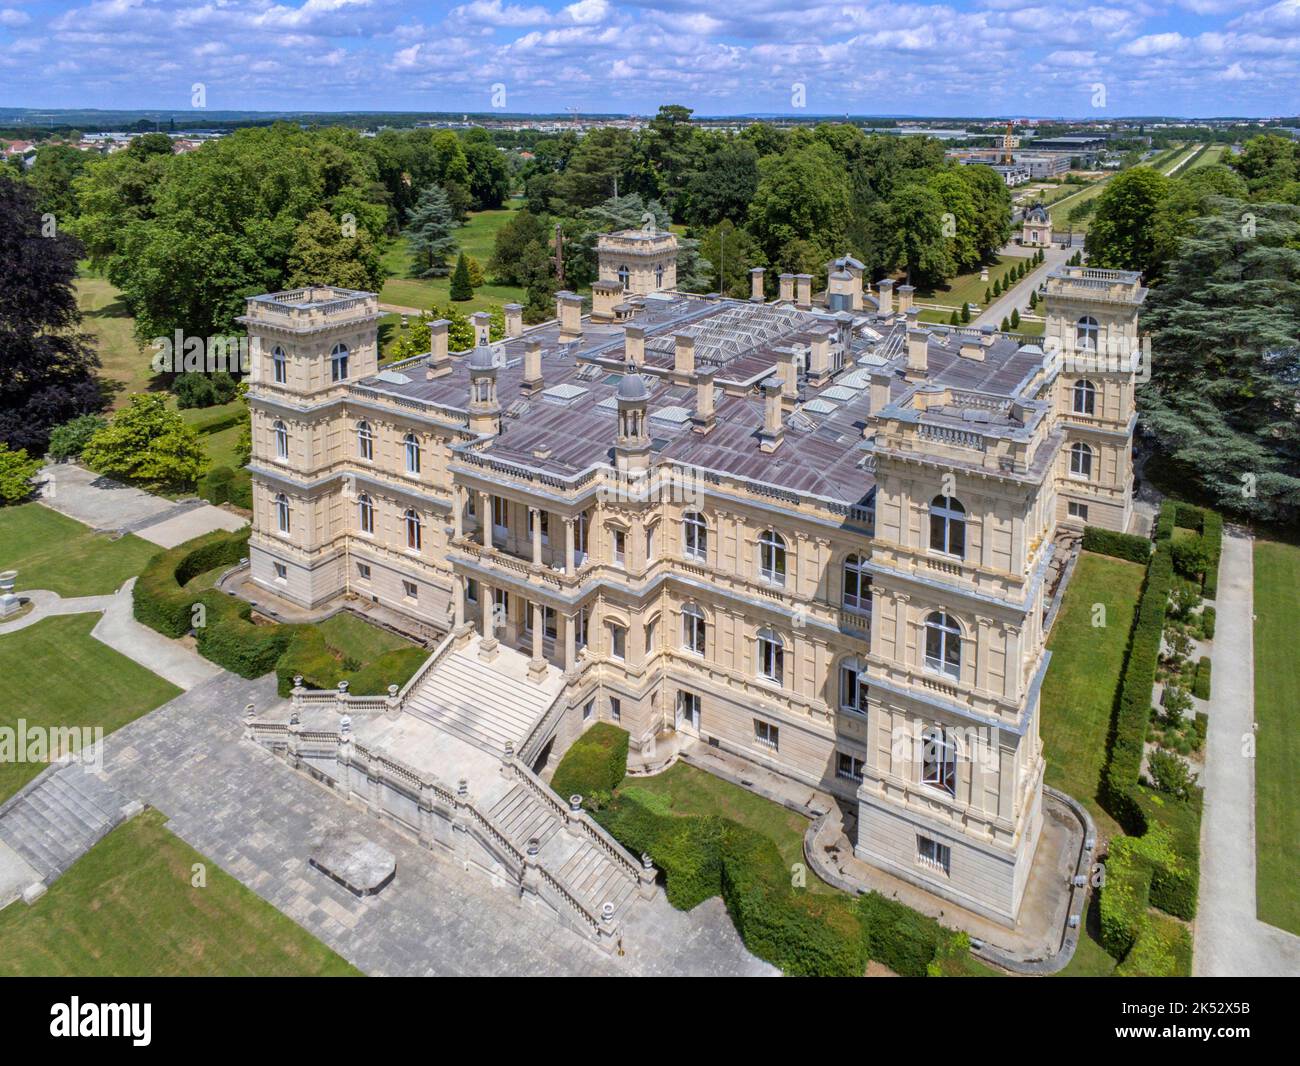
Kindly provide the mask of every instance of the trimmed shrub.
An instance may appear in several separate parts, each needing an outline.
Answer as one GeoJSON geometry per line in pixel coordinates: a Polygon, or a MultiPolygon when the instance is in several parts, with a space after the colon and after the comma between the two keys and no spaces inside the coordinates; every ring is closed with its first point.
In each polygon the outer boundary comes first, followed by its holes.
{"type": "Polygon", "coordinates": [[[47,457],[60,460],[79,457],[86,444],[92,436],[108,424],[106,419],[92,414],[86,414],[62,423],[51,430],[47,451],[47,457]]]}
{"type": "Polygon", "coordinates": [[[230,599],[219,593],[207,593],[197,596],[185,592],[182,586],[196,576],[223,564],[233,565],[246,555],[249,529],[232,534],[222,531],[212,533],[156,555],[137,579],[133,597],[133,613],[136,620],[169,637],[176,638],[185,635],[191,629],[194,603],[203,602],[208,612],[208,624],[212,625],[214,609],[218,616],[232,606],[230,599]]]}
{"type": "Polygon", "coordinates": [[[1145,927],[1153,868],[1151,860],[1144,854],[1139,837],[1121,836],[1112,840],[1105,868],[1105,882],[1099,893],[1100,935],[1102,945],[1115,959],[1124,959],[1145,927]]]}
{"type": "Polygon", "coordinates": [[[1212,639],[1214,635],[1217,617],[1215,608],[1212,606],[1206,606],[1203,610],[1201,615],[1200,628],[1205,639],[1212,639]]]}
{"type": "Polygon", "coordinates": [[[1173,560],[1176,570],[1185,577],[1201,583],[1211,564],[1210,551],[1200,534],[1175,541],[1172,545],[1173,560]]]}
{"type": "Polygon", "coordinates": [[[1154,977],[1191,976],[1192,942],[1187,927],[1173,919],[1152,915],[1147,921],[1129,953],[1116,969],[1115,976],[1128,977],[1139,976],[1154,977]]]}
{"type": "Polygon", "coordinates": [[[1209,700],[1211,691],[1211,673],[1212,665],[1210,659],[1205,656],[1201,656],[1198,661],[1193,679],[1193,693],[1197,698],[1209,700]]]}
{"type": "Polygon", "coordinates": [[[590,801],[593,807],[603,806],[626,775],[629,733],[609,723],[597,722],[585,731],[568,750],[553,775],[552,788],[564,798],[577,793],[590,801]]]}
{"type": "Polygon", "coordinates": [[[1086,526],[1084,532],[1082,548],[1089,551],[1147,565],[1151,555],[1151,543],[1147,538],[1092,526],[1086,526]]]}
{"type": "Polygon", "coordinates": [[[647,853],[664,874],[666,894],[671,905],[678,909],[689,910],[705,900],[721,893],[721,843],[723,820],[717,817],[686,817],[672,814],[661,796],[630,786],[621,792],[607,807],[594,812],[593,816],[616,839],[635,854],[647,853]]]}
{"type": "Polygon", "coordinates": [[[871,892],[859,898],[858,907],[868,945],[867,953],[870,958],[880,962],[902,976],[926,976],[939,948],[951,936],[938,922],[876,892],[871,892]]]}
{"type": "Polygon", "coordinates": [[[255,624],[250,620],[252,607],[218,593],[205,593],[203,601],[209,605],[207,624],[196,631],[198,651],[205,657],[244,678],[257,678],[273,670],[299,627],[277,623],[255,624]],[[213,600],[220,609],[213,611],[213,600]]]}
{"type": "Polygon", "coordinates": [[[235,398],[237,386],[233,378],[226,371],[218,371],[211,374],[196,372],[188,372],[177,375],[172,384],[172,391],[176,395],[178,407],[182,409],[195,408],[204,408],[228,403],[235,398]]]}
{"type": "Polygon", "coordinates": [[[198,493],[202,498],[215,505],[229,502],[231,486],[235,478],[235,472],[231,467],[221,466],[211,470],[200,480],[198,493]]]}
{"type": "Polygon", "coordinates": [[[1198,904],[1199,868],[1199,853],[1202,792],[1198,787],[1184,800],[1175,800],[1142,790],[1138,797],[1150,827],[1143,841],[1153,862],[1150,896],[1151,905],[1169,914],[1189,921],[1195,918],[1198,904]]]}

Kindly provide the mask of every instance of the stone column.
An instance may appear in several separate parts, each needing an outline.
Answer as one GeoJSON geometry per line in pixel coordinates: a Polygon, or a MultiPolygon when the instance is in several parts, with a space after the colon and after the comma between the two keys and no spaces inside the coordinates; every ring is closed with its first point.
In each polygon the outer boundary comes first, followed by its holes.
{"type": "Polygon", "coordinates": [[[564,519],[565,533],[565,576],[572,576],[575,571],[575,518],[567,515],[564,519]]]}
{"type": "Polygon", "coordinates": [[[479,653],[480,658],[486,661],[491,661],[499,651],[499,643],[495,635],[495,600],[492,589],[480,580],[480,607],[482,618],[482,640],[479,653]]]}
{"type": "Polygon", "coordinates": [[[492,545],[492,514],[490,493],[479,491],[479,515],[482,545],[486,549],[490,549],[492,545]]]}
{"type": "Polygon", "coordinates": [[[576,669],[576,661],[577,657],[576,640],[577,613],[568,613],[563,616],[565,632],[564,663],[564,668],[566,675],[572,675],[576,669]]]}
{"type": "Polygon", "coordinates": [[[539,570],[542,566],[541,516],[542,512],[538,508],[530,507],[529,511],[532,527],[532,565],[539,570]]]}
{"type": "Polygon", "coordinates": [[[544,653],[544,611],[541,603],[533,601],[530,606],[532,613],[532,658],[529,665],[529,680],[538,684],[545,680],[547,664],[544,653]]]}
{"type": "Polygon", "coordinates": [[[453,510],[454,526],[454,537],[458,540],[462,538],[464,533],[464,514],[466,495],[463,486],[455,485],[454,490],[453,510]]]}

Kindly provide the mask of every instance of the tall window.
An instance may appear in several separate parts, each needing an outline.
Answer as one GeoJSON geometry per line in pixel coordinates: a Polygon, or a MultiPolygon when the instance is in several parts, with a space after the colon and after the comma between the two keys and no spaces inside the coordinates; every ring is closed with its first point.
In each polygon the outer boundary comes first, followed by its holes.
{"type": "Polygon", "coordinates": [[[289,456],[289,448],[287,426],[281,421],[277,420],[273,425],[276,455],[279,460],[287,460],[289,456]]]}
{"type": "Polygon", "coordinates": [[[1099,326],[1097,320],[1091,316],[1083,316],[1076,322],[1076,347],[1096,352],[1098,346],[1099,334],[1099,326]]]}
{"type": "Polygon", "coordinates": [[[930,508],[930,549],[951,555],[964,558],[966,525],[965,510],[962,504],[954,498],[940,495],[932,500],[930,508]]]}
{"type": "Polygon", "coordinates": [[[588,613],[586,608],[581,608],[573,617],[575,632],[575,647],[578,649],[584,648],[588,642],[588,613]]]}
{"type": "Polygon", "coordinates": [[[626,560],[626,535],[624,531],[620,530],[613,530],[613,560],[615,564],[620,567],[624,567],[626,560]]]}
{"type": "Polygon", "coordinates": [[[407,548],[418,552],[422,546],[422,530],[420,518],[415,509],[408,509],[404,515],[404,521],[406,532],[407,548]]]}
{"type": "Polygon", "coordinates": [[[359,526],[362,533],[374,534],[374,512],[372,499],[367,494],[363,494],[358,497],[359,526]]]}
{"type": "Polygon", "coordinates": [[[866,714],[868,709],[867,694],[867,686],[861,681],[860,676],[864,665],[856,659],[849,659],[840,665],[840,692],[839,697],[841,709],[860,714],[866,714]]]}
{"type": "Polygon", "coordinates": [[[1073,413],[1092,416],[1095,412],[1096,389],[1094,385],[1086,379],[1080,379],[1073,385],[1073,413]]]}
{"type": "Polygon", "coordinates": [[[779,635],[770,629],[759,630],[757,641],[758,672],[760,677],[779,685],[783,684],[784,670],[783,644],[779,635]]]}
{"type": "Polygon", "coordinates": [[[866,571],[866,561],[856,554],[846,557],[843,568],[843,577],[844,585],[842,601],[845,608],[858,613],[869,613],[871,609],[871,577],[866,571]]]}
{"type": "Polygon", "coordinates": [[[508,532],[508,502],[504,497],[492,496],[492,520],[495,534],[500,537],[505,537],[508,532]]]}
{"type": "Polygon", "coordinates": [[[773,584],[784,585],[786,576],[786,548],[784,539],[776,532],[767,529],[759,538],[760,574],[763,580],[773,584]]]}
{"type": "Polygon", "coordinates": [[[926,635],[925,656],[927,669],[944,674],[958,680],[960,676],[961,658],[961,631],[955,620],[944,611],[930,613],[925,623],[926,635]]]}
{"type": "Polygon", "coordinates": [[[922,783],[942,789],[951,795],[955,795],[956,787],[956,745],[944,730],[939,728],[931,728],[922,735],[922,783]]]}
{"type": "Polygon", "coordinates": [[[626,628],[616,624],[610,624],[610,653],[613,658],[621,660],[626,659],[626,628]]]}
{"type": "Polygon", "coordinates": [[[683,647],[690,652],[703,656],[706,648],[706,620],[703,612],[697,605],[687,603],[682,609],[683,639],[683,647]]]}
{"type": "Polygon", "coordinates": [[[574,523],[575,564],[580,565],[586,557],[588,549],[588,517],[586,511],[579,513],[574,523]]]}
{"type": "Polygon", "coordinates": [[[358,455],[361,459],[373,462],[374,435],[367,421],[361,421],[356,426],[358,455]]]}
{"type": "Polygon", "coordinates": [[[686,513],[683,518],[683,543],[684,553],[688,558],[704,561],[707,555],[707,540],[708,534],[707,525],[703,517],[699,512],[692,511],[686,513]]]}
{"type": "Polygon", "coordinates": [[[617,277],[623,289],[629,288],[630,273],[629,268],[625,265],[620,265],[617,271],[617,277]]]}
{"type": "Polygon", "coordinates": [[[406,473],[415,475],[420,473],[420,452],[419,443],[414,434],[408,432],[403,439],[406,473]]]}
{"type": "Polygon", "coordinates": [[[663,264],[658,264],[655,271],[656,285],[657,289],[663,287],[665,272],[663,264]]]}
{"type": "Polygon", "coordinates": [[[1070,454],[1070,472],[1072,476],[1084,479],[1091,478],[1093,462],[1093,452],[1090,446],[1081,442],[1077,442],[1071,445],[1070,454]]]}
{"type": "Polygon", "coordinates": [[[275,502],[277,517],[277,526],[280,533],[285,534],[290,534],[290,508],[288,500],[284,493],[276,494],[275,502]]]}
{"type": "Polygon", "coordinates": [[[346,346],[340,343],[335,345],[331,353],[331,377],[334,382],[348,379],[349,352],[346,346]]]}
{"type": "Polygon", "coordinates": [[[275,384],[287,384],[287,358],[285,352],[280,346],[276,346],[272,351],[273,380],[275,384]]]}

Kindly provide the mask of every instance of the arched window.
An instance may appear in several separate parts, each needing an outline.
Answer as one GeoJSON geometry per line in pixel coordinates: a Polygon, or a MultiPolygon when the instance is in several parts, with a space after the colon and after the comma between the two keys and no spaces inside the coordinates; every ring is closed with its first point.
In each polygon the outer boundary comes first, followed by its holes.
{"type": "Polygon", "coordinates": [[[1096,387],[1087,379],[1080,379],[1074,384],[1072,392],[1073,406],[1073,413],[1091,416],[1095,413],[1096,387]]]}
{"type": "Polygon", "coordinates": [[[784,585],[786,576],[786,547],[784,539],[774,531],[768,529],[759,537],[760,575],[763,580],[773,584],[784,585]]]}
{"type": "Polygon", "coordinates": [[[957,758],[956,745],[953,739],[945,730],[935,727],[925,731],[922,736],[921,769],[921,783],[944,790],[951,795],[955,795],[957,774],[957,758]]]}
{"type": "Polygon", "coordinates": [[[418,441],[414,434],[408,432],[403,439],[406,472],[413,475],[420,473],[420,450],[418,441]]]}
{"type": "Polygon", "coordinates": [[[848,659],[841,664],[839,675],[839,693],[840,709],[864,715],[868,712],[867,687],[860,676],[865,667],[858,659],[848,659]]]}
{"type": "Polygon", "coordinates": [[[277,517],[277,526],[280,533],[285,534],[290,534],[290,508],[288,500],[285,494],[280,493],[275,496],[275,502],[277,517]]]}
{"type": "Polygon", "coordinates": [[[1083,316],[1076,322],[1076,347],[1091,351],[1097,351],[1099,336],[1099,326],[1097,320],[1091,316],[1083,316]]]}
{"type": "Polygon", "coordinates": [[[273,380],[275,384],[287,384],[287,357],[285,352],[280,346],[276,346],[272,351],[273,380]]]}
{"type": "Polygon", "coordinates": [[[1090,479],[1092,475],[1093,457],[1093,450],[1088,444],[1077,442],[1070,447],[1070,475],[1082,479],[1090,479]]]}
{"type": "Polygon", "coordinates": [[[867,573],[865,560],[854,554],[847,557],[843,566],[843,591],[842,602],[845,609],[860,613],[871,613],[871,576],[867,573]]]}
{"type": "Polygon", "coordinates": [[[656,266],[655,275],[657,288],[662,288],[664,280],[665,272],[663,264],[661,263],[656,266]]]}
{"type": "Polygon", "coordinates": [[[690,652],[703,656],[706,648],[706,622],[704,613],[698,606],[688,603],[682,607],[683,647],[690,652]]]}
{"type": "Polygon", "coordinates": [[[356,430],[358,454],[361,459],[373,462],[374,435],[367,421],[362,421],[357,424],[356,430]]]}
{"type": "Polygon", "coordinates": [[[699,512],[691,511],[685,514],[683,518],[683,531],[684,553],[687,557],[702,561],[706,559],[708,529],[704,518],[699,512]]]}
{"type": "Polygon", "coordinates": [[[404,519],[408,549],[419,551],[422,545],[422,531],[420,517],[414,509],[408,509],[404,515],[404,519]]]}
{"type": "Polygon", "coordinates": [[[365,494],[361,494],[358,499],[359,523],[361,532],[368,534],[374,534],[374,512],[372,498],[365,494]]]}
{"type": "Polygon", "coordinates": [[[779,685],[783,684],[784,672],[784,663],[783,644],[780,636],[774,631],[766,628],[759,630],[757,637],[757,663],[758,673],[761,678],[779,685]]]}
{"type": "Polygon", "coordinates": [[[940,610],[927,616],[925,627],[925,665],[928,670],[944,674],[956,679],[960,678],[961,660],[961,631],[955,619],[940,610]]]}
{"type": "Polygon", "coordinates": [[[331,373],[332,381],[340,381],[348,379],[349,350],[344,344],[340,343],[334,346],[331,353],[331,373]]]}
{"type": "Polygon", "coordinates": [[[283,460],[287,460],[289,456],[289,449],[287,428],[282,421],[278,420],[273,425],[276,454],[277,458],[283,460]]]}
{"type": "Polygon", "coordinates": [[[951,555],[964,558],[966,525],[964,506],[954,498],[940,495],[932,500],[930,508],[930,549],[951,555]]]}
{"type": "Polygon", "coordinates": [[[630,273],[629,268],[625,265],[620,265],[617,271],[617,276],[621,286],[625,289],[629,287],[630,273]]]}

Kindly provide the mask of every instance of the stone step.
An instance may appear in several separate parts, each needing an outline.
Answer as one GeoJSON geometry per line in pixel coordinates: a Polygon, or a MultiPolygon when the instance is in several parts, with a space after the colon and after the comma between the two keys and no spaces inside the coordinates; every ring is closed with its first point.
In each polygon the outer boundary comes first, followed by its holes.
{"type": "Polygon", "coordinates": [[[60,875],[123,819],[124,798],[112,787],[84,769],[80,764],[72,763],[49,772],[37,784],[8,803],[0,814],[0,838],[22,856],[48,883],[60,875]]]}

